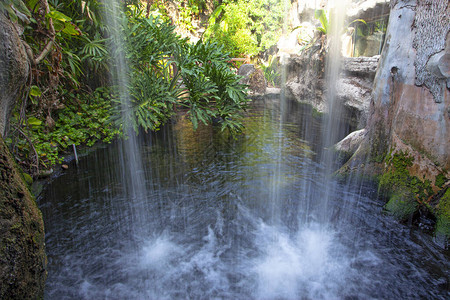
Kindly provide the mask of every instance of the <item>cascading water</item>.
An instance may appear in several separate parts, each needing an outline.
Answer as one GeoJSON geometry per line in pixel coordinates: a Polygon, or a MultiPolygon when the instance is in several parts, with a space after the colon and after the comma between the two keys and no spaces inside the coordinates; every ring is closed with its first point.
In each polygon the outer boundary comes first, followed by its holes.
{"type": "MultiPolygon", "coordinates": [[[[131,118],[133,118],[131,110],[131,102],[129,90],[129,70],[126,58],[126,51],[125,38],[123,32],[126,21],[118,1],[114,0],[103,0],[106,15],[105,17],[109,30],[110,37],[109,46],[112,57],[110,65],[112,81],[117,88],[121,108],[120,115],[123,133],[125,138],[121,141],[119,158],[121,170],[123,186],[125,197],[132,202],[140,199],[144,199],[147,195],[142,160],[136,134],[132,126],[131,118]]],[[[140,225],[143,223],[138,221],[142,215],[136,207],[131,207],[128,213],[131,214],[132,222],[140,225]]]]}
{"type": "MultiPolygon", "coordinates": [[[[384,214],[371,186],[343,187],[329,178],[333,159],[326,153],[315,159],[342,131],[340,116],[333,100],[329,105],[329,118],[323,126],[313,115],[310,107],[289,101],[283,98],[254,101],[245,124],[245,134],[236,140],[229,140],[215,127],[200,126],[195,133],[188,121],[182,119],[163,128],[160,132],[142,137],[142,148],[130,128],[126,129],[128,138],[120,148],[108,147],[80,160],[79,169],[72,168],[53,182],[39,201],[46,220],[49,273],[45,299],[332,299],[445,298],[448,272],[448,261],[443,253],[428,243],[428,237],[418,232],[411,233],[384,214]],[[342,216],[341,207],[347,208],[345,220],[334,221],[342,216]],[[116,165],[118,156],[123,164],[116,165]]],[[[122,51],[115,61],[119,67],[115,79],[121,87],[122,108],[125,112],[128,106],[126,66],[122,51]]],[[[334,82],[338,77],[339,64],[332,56],[328,59],[330,99],[334,99],[334,82]]],[[[118,15],[108,18],[114,23],[121,19],[118,15]]],[[[113,36],[120,46],[123,40],[120,36],[113,36]]],[[[108,4],[111,10],[117,12],[115,4],[108,4]]],[[[119,29],[121,24],[109,24],[119,29]]]]}

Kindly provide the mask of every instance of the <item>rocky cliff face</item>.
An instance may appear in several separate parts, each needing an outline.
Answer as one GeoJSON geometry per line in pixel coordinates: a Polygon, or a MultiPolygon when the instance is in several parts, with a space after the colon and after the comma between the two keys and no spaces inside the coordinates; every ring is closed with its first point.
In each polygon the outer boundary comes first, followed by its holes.
{"type": "Polygon", "coordinates": [[[4,142],[2,136],[7,130],[10,113],[26,82],[29,70],[27,57],[14,25],[0,11],[0,299],[36,299],[43,298],[43,293],[46,274],[46,257],[44,251],[44,230],[42,216],[33,198],[24,183],[19,171],[4,142]]]}
{"type": "MultiPolygon", "coordinates": [[[[442,74],[438,76],[434,74],[426,66],[431,57],[437,53],[450,53],[450,44],[448,31],[450,27],[448,1],[444,0],[434,1],[396,1],[392,8],[386,42],[379,68],[375,79],[373,97],[368,124],[368,139],[372,142],[371,151],[376,155],[385,153],[390,150],[407,152],[415,157],[413,165],[410,169],[413,175],[435,182],[435,177],[443,172],[447,175],[450,168],[450,113],[450,93],[447,84],[448,79],[442,74]]],[[[442,69],[445,63],[443,59],[437,63],[442,69]]]]}
{"type": "MultiPolygon", "coordinates": [[[[371,98],[373,82],[379,59],[379,55],[373,57],[351,57],[343,58],[341,72],[338,80],[336,83],[336,95],[337,99],[345,109],[344,114],[354,119],[360,129],[365,126],[371,98]]],[[[313,105],[314,108],[321,112],[328,112],[327,88],[326,81],[324,77],[324,70],[326,57],[324,51],[317,50],[315,53],[313,48],[310,53],[305,53],[301,55],[291,55],[287,60],[287,71],[286,94],[290,98],[313,105]]]]}
{"type": "MultiPolygon", "coordinates": [[[[325,77],[325,67],[329,56],[328,49],[332,41],[329,36],[320,35],[316,28],[322,26],[314,16],[314,10],[325,7],[327,1],[306,4],[302,1],[293,4],[290,14],[290,22],[298,28],[291,32],[289,38],[284,40],[293,40],[287,45],[283,44],[285,48],[279,46],[281,54],[287,56],[284,63],[287,67],[286,95],[299,101],[311,104],[320,112],[328,112],[328,106],[327,92],[330,87],[325,77]],[[305,50],[298,50],[305,39],[303,35],[309,37],[314,36],[315,43],[311,45],[304,44],[305,50]],[[300,55],[293,53],[301,53],[300,55]]],[[[373,81],[378,63],[379,55],[369,57],[342,57],[341,72],[336,83],[336,99],[343,106],[345,117],[357,122],[359,128],[363,128],[366,123],[372,92],[373,81]]],[[[384,0],[367,0],[363,1],[348,1],[347,9],[346,24],[353,24],[355,19],[377,20],[377,18],[384,18],[389,9],[389,4],[384,0]]],[[[343,52],[348,56],[352,56],[353,48],[358,47],[354,43],[352,36],[355,28],[350,26],[347,31],[352,32],[350,35],[347,33],[341,36],[343,52]]],[[[379,42],[377,48],[367,52],[378,54],[379,42]]],[[[334,9],[331,5],[328,9],[334,9]]]]}

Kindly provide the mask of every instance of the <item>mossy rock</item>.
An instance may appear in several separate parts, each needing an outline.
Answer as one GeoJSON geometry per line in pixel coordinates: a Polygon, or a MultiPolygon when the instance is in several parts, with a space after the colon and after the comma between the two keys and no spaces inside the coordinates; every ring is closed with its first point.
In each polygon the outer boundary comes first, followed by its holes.
{"type": "Polygon", "coordinates": [[[404,221],[410,218],[417,210],[419,206],[415,198],[411,194],[393,193],[385,206],[386,210],[397,219],[401,221],[404,221]]]}
{"type": "Polygon", "coordinates": [[[445,236],[447,239],[450,238],[450,188],[447,188],[447,190],[442,198],[441,198],[438,206],[437,215],[436,234],[445,236]]]}
{"type": "Polygon", "coordinates": [[[44,250],[44,226],[41,213],[36,203],[22,177],[3,140],[0,135],[0,283],[0,299],[42,299],[46,276],[46,256],[44,250]]]}
{"type": "Polygon", "coordinates": [[[447,180],[446,176],[442,173],[441,173],[437,175],[435,179],[435,185],[441,188],[442,188],[445,183],[447,180]]]}

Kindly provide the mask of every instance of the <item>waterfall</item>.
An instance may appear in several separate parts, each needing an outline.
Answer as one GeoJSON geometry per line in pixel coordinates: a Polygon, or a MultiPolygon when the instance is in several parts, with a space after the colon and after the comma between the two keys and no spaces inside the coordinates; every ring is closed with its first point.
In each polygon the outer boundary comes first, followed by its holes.
{"type": "Polygon", "coordinates": [[[345,8],[341,1],[329,7],[331,24],[327,33],[330,45],[326,68],[328,111],[327,117],[315,117],[311,107],[286,98],[255,100],[245,120],[245,133],[234,140],[229,139],[216,128],[201,125],[195,132],[189,120],[181,118],[156,133],[147,134],[138,140],[130,122],[129,70],[126,63],[124,38],[121,34],[124,18],[116,2],[105,0],[111,36],[112,78],[120,93],[123,128],[126,138],[117,148],[112,145],[80,159],[80,168],[71,168],[53,181],[40,202],[46,221],[46,241],[49,258],[49,278],[46,289],[46,299],[350,299],[396,298],[448,299],[448,256],[428,243],[429,237],[420,232],[412,233],[381,211],[381,205],[373,195],[373,188],[354,183],[338,184],[331,176],[334,162],[332,152],[320,150],[330,146],[342,135],[341,108],[336,98],[336,82],[339,78],[340,59],[339,33],[343,23],[345,8]]]}
{"type": "Polygon", "coordinates": [[[324,187],[324,194],[321,200],[322,204],[322,208],[319,218],[322,223],[330,222],[332,213],[329,209],[329,202],[335,188],[336,182],[330,179],[335,168],[335,156],[331,148],[345,132],[346,129],[341,121],[344,113],[342,104],[337,100],[337,83],[340,75],[342,58],[341,49],[341,34],[343,31],[346,12],[347,0],[341,1],[334,0],[328,3],[329,17],[329,26],[327,32],[327,42],[329,45],[326,61],[325,73],[326,87],[327,113],[324,119],[324,125],[322,135],[322,145],[324,149],[321,155],[321,163],[323,166],[322,186],[324,187]]]}
{"type": "MultiPolygon", "coordinates": [[[[119,145],[119,160],[124,193],[126,198],[130,200],[130,202],[144,199],[147,194],[142,159],[137,134],[133,129],[132,122],[133,115],[131,109],[131,102],[129,90],[130,82],[129,76],[130,72],[126,58],[126,42],[122,27],[126,26],[126,19],[120,6],[120,2],[116,0],[103,0],[105,7],[105,19],[108,26],[110,37],[109,48],[112,56],[111,67],[111,76],[113,84],[117,87],[118,95],[120,102],[120,116],[121,124],[124,136],[119,145]]],[[[134,224],[143,224],[137,220],[142,217],[142,213],[139,212],[135,205],[130,205],[130,213],[134,224]]],[[[131,226],[131,224],[126,225],[131,226]]]]}

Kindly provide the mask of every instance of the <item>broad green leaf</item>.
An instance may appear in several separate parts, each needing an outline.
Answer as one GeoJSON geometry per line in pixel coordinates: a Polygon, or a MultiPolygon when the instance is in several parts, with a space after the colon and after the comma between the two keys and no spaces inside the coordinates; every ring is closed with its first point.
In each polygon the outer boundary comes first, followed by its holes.
{"type": "Polygon", "coordinates": [[[27,119],[29,125],[34,126],[38,126],[42,125],[42,121],[34,117],[30,117],[29,119],[28,117],[28,121],[27,119]]]}
{"type": "Polygon", "coordinates": [[[72,23],[67,22],[65,25],[65,28],[63,30],[64,33],[71,35],[80,35],[81,33],[78,27],[72,23]]]}
{"type": "Polygon", "coordinates": [[[31,8],[31,10],[36,10],[34,9],[38,8],[39,2],[41,0],[28,0],[27,3],[29,8],[31,8]]]}
{"type": "Polygon", "coordinates": [[[32,87],[31,85],[30,92],[30,96],[36,97],[40,97],[42,94],[41,90],[37,86],[33,85],[32,87]]]}
{"type": "Polygon", "coordinates": [[[57,20],[54,20],[53,25],[56,32],[58,32],[64,29],[65,27],[65,23],[61,21],[57,20]]]}
{"type": "Polygon", "coordinates": [[[53,19],[53,20],[57,20],[63,22],[70,22],[72,19],[64,14],[58,11],[54,10],[51,10],[46,16],[53,19]]]}

